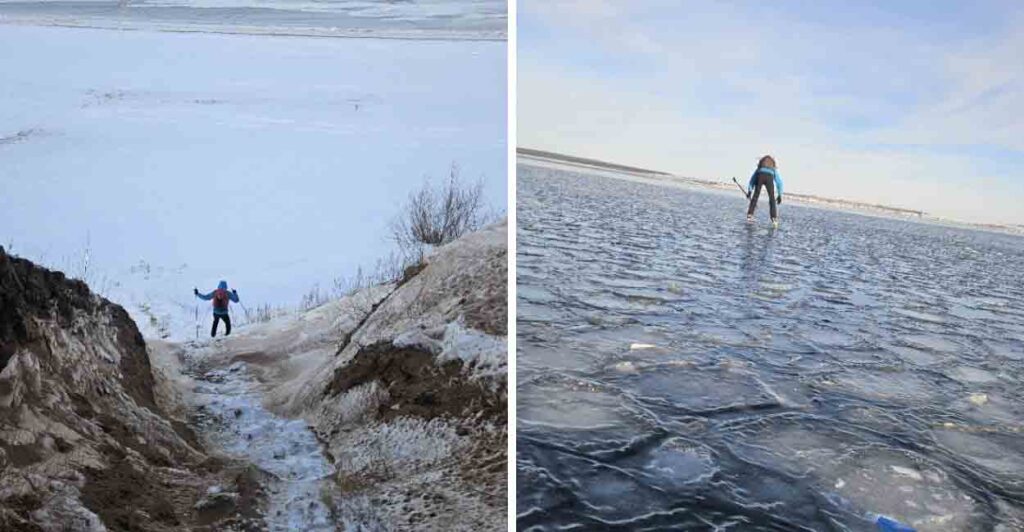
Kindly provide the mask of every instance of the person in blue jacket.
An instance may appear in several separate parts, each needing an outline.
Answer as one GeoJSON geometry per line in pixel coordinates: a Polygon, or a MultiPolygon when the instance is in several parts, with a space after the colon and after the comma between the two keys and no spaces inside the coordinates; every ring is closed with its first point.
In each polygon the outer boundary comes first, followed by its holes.
{"type": "Polygon", "coordinates": [[[761,187],[766,188],[769,196],[770,215],[773,225],[778,225],[777,205],[782,203],[783,184],[774,159],[771,155],[765,155],[759,160],[757,168],[750,178],[747,189],[747,194],[750,199],[747,215],[748,221],[752,221],[759,197],[761,187]]]}
{"type": "Polygon", "coordinates": [[[215,337],[219,322],[223,320],[225,324],[225,336],[230,335],[231,329],[231,322],[228,307],[230,302],[239,302],[237,291],[232,289],[228,291],[227,281],[221,280],[218,285],[217,289],[207,294],[201,294],[196,287],[193,294],[203,300],[212,300],[214,319],[211,332],[211,337],[215,337]]]}

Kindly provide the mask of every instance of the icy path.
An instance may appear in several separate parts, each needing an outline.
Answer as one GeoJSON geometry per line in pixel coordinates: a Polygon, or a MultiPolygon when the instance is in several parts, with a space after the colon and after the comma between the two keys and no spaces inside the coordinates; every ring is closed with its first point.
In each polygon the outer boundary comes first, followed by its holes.
{"type": "Polygon", "coordinates": [[[237,362],[224,369],[215,369],[195,374],[198,384],[195,390],[200,419],[198,429],[206,440],[227,454],[249,462],[277,477],[278,481],[268,486],[267,525],[271,531],[284,530],[335,531],[330,507],[324,501],[331,501],[331,482],[327,479],[334,470],[322,453],[319,444],[303,420],[291,420],[278,417],[263,407],[253,379],[242,362],[237,362]]]}

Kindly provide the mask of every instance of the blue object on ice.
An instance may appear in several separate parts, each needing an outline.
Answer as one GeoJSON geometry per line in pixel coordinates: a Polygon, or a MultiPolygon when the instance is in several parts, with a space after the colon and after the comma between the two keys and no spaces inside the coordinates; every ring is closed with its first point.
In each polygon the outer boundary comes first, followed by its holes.
{"type": "Polygon", "coordinates": [[[914,528],[903,524],[895,520],[879,514],[875,521],[880,532],[917,532],[914,528]]]}

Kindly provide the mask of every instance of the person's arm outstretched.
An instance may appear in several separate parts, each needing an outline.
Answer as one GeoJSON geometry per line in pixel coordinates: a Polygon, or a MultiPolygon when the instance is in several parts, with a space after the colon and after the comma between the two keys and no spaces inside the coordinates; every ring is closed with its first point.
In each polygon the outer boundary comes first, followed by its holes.
{"type": "Polygon", "coordinates": [[[211,292],[207,294],[203,294],[198,291],[198,289],[194,288],[194,295],[199,298],[203,300],[212,300],[214,294],[215,293],[211,292]]]}

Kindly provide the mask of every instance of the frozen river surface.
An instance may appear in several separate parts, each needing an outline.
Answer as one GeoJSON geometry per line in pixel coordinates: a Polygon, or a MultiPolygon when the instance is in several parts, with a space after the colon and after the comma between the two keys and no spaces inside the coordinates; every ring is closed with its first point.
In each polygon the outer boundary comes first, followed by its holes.
{"type": "Polygon", "coordinates": [[[507,5],[505,0],[387,0],[379,1],[357,0],[50,0],[34,1],[0,0],[0,23],[32,24],[123,29],[146,29],[176,31],[299,35],[341,37],[365,37],[437,39],[505,40],[507,31],[507,5]]]}
{"type": "Polygon", "coordinates": [[[915,223],[783,205],[781,229],[772,230],[761,210],[756,224],[745,224],[743,196],[676,189],[520,164],[518,176],[518,528],[552,529],[570,526],[709,530],[875,530],[871,517],[882,513],[923,530],[1020,530],[1024,525],[1024,294],[1019,268],[1024,262],[1024,239],[915,223]]]}

